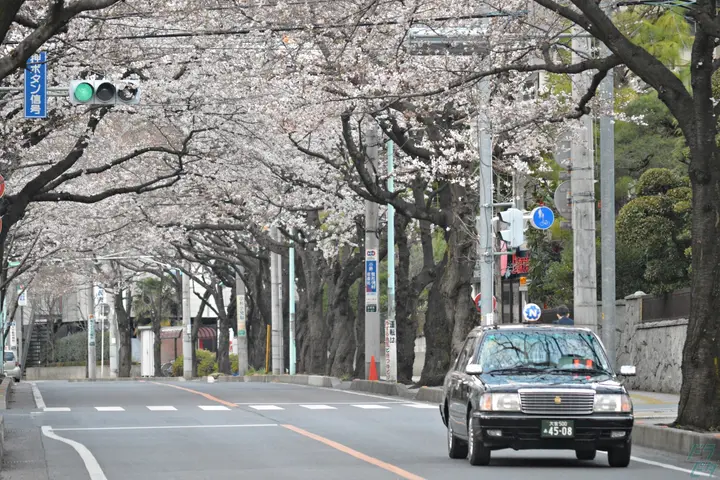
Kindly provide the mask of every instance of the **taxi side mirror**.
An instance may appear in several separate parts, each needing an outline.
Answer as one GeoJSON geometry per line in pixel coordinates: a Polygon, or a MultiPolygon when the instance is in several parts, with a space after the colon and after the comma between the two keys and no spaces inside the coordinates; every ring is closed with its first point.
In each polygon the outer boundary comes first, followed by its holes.
{"type": "Polygon", "coordinates": [[[481,365],[475,364],[470,364],[466,366],[465,373],[470,375],[474,375],[481,374],[483,371],[481,365]]]}
{"type": "Polygon", "coordinates": [[[635,376],[636,374],[636,366],[624,365],[620,367],[620,375],[625,376],[635,376]]]}

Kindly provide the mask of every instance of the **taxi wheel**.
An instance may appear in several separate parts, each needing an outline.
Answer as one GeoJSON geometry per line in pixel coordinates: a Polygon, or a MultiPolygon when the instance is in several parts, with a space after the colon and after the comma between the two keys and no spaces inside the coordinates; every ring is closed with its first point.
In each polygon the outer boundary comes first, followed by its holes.
{"type": "Polygon", "coordinates": [[[491,455],[491,450],[484,445],[481,440],[478,439],[471,420],[469,417],[468,424],[469,452],[468,457],[470,464],[474,466],[487,465],[490,463],[491,455]]]}
{"type": "Polygon", "coordinates": [[[596,450],[576,450],[576,456],[578,460],[594,460],[596,456],[596,450]]]}
{"type": "Polygon", "coordinates": [[[625,446],[621,447],[615,447],[611,448],[608,452],[608,462],[611,467],[619,468],[623,468],[628,467],[631,459],[631,440],[625,446]]]}
{"type": "Polygon", "coordinates": [[[468,445],[456,436],[455,435],[452,429],[451,420],[448,418],[447,438],[448,446],[448,453],[450,458],[455,459],[462,459],[467,457],[468,453],[468,445]]]}

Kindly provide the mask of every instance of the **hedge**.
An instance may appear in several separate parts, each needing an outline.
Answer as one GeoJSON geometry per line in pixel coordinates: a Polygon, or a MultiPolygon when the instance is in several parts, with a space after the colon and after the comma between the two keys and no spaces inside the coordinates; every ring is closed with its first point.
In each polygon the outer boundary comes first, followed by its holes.
{"type": "MultiPolygon", "coordinates": [[[[55,347],[54,363],[73,364],[86,364],[88,349],[86,332],[79,332],[56,340],[55,347]]],[[[96,335],[96,361],[100,363],[102,350],[101,347],[101,339],[100,335],[96,335]]],[[[109,364],[109,332],[104,332],[105,342],[106,348],[104,354],[106,364],[109,364]]]]}
{"type": "MultiPolygon", "coordinates": [[[[218,372],[218,364],[216,360],[216,354],[207,350],[201,349],[196,351],[196,358],[198,363],[197,374],[199,377],[206,376],[218,372]]],[[[182,356],[178,356],[173,363],[173,376],[183,376],[183,371],[184,361],[182,356]]],[[[232,374],[238,372],[238,356],[235,354],[230,354],[231,370],[232,374]]]]}

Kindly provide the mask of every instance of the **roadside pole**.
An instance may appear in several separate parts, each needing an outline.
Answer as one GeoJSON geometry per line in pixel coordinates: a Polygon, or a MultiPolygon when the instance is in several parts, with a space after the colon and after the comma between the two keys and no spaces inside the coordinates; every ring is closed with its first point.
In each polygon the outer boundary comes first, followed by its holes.
{"type": "MultiPolygon", "coordinates": [[[[387,317],[385,323],[385,373],[386,381],[393,382],[397,382],[397,352],[395,288],[395,232],[394,225],[395,213],[394,208],[391,204],[387,204],[387,228],[388,230],[387,241],[388,252],[387,257],[388,278],[387,295],[387,317]]],[[[387,168],[388,172],[387,187],[390,193],[394,193],[394,181],[393,177],[394,165],[394,145],[392,141],[387,141],[387,168]]]]}
{"type": "MultiPolygon", "coordinates": [[[[371,362],[374,358],[374,371],[380,373],[380,321],[378,283],[379,245],[378,228],[379,204],[366,199],[365,204],[365,322],[364,330],[365,338],[365,378],[370,380],[371,362]]],[[[366,167],[375,180],[373,172],[377,172],[378,146],[379,148],[378,128],[371,118],[366,133],[366,167]]]]}
{"type": "MultiPolygon", "coordinates": [[[[236,288],[236,301],[237,323],[237,335],[236,340],[238,359],[238,372],[239,376],[244,376],[248,368],[248,349],[246,325],[245,285],[241,278],[240,273],[236,272],[235,276],[236,288]]],[[[239,268],[241,273],[244,273],[244,269],[241,265],[239,268]]]]}
{"type": "Polygon", "coordinates": [[[88,332],[88,353],[87,364],[88,368],[87,373],[90,380],[96,380],[96,357],[95,334],[95,312],[94,285],[91,277],[88,290],[87,311],[88,322],[87,324],[88,332]]]}
{"type": "MultiPolygon", "coordinates": [[[[296,354],[295,331],[295,318],[296,314],[295,309],[295,298],[296,294],[295,289],[295,250],[293,242],[291,238],[290,242],[289,253],[289,325],[289,375],[296,375],[296,354]]],[[[294,233],[291,230],[291,235],[294,233]]]]}
{"type": "MultiPolygon", "coordinates": [[[[192,330],[190,304],[190,281],[189,274],[185,272],[181,272],[182,278],[182,286],[183,292],[182,296],[183,318],[183,377],[187,380],[192,379],[192,330]]],[[[185,267],[188,273],[191,268],[191,264],[187,261],[185,267]]]]}

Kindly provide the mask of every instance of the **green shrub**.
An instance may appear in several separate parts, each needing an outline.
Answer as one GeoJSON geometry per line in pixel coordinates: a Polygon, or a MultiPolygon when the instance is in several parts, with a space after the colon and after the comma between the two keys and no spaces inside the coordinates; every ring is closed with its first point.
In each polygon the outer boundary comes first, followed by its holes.
{"type": "MultiPolygon", "coordinates": [[[[86,332],[80,332],[58,339],[55,343],[55,348],[54,363],[60,363],[69,364],[81,362],[82,365],[86,365],[88,348],[87,342],[88,340],[86,332]]],[[[96,361],[100,363],[102,354],[101,344],[102,340],[100,335],[96,335],[96,361]]],[[[104,332],[105,349],[105,363],[109,365],[109,332],[104,332]]]]}
{"type": "MultiPolygon", "coordinates": [[[[197,371],[197,376],[207,376],[217,371],[216,354],[207,350],[201,349],[196,351],[196,361],[198,362],[197,371]]],[[[184,361],[182,356],[178,356],[173,363],[173,376],[183,376],[183,371],[184,361]]]]}
{"type": "Polygon", "coordinates": [[[232,374],[238,373],[239,366],[238,355],[234,354],[230,354],[231,371],[231,375],[232,374]]]}

